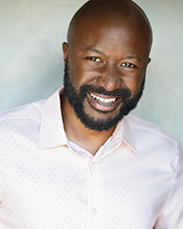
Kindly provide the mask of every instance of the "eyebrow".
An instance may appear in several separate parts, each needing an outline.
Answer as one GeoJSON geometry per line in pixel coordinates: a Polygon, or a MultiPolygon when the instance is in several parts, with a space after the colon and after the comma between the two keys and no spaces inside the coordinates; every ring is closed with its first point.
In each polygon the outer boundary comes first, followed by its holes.
{"type": "Polygon", "coordinates": [[[96,53],[105,55],[105,53],[95,48],[88,47],[90,48],[87,49],[93,52],[97,52],[96,53]]]}
{"type": "Polygon", "coordinates": [[[134,59],[139,59],[137,60],[141,61],[141,58],[137,56],[125,56],[125,58],[134,59]]]}

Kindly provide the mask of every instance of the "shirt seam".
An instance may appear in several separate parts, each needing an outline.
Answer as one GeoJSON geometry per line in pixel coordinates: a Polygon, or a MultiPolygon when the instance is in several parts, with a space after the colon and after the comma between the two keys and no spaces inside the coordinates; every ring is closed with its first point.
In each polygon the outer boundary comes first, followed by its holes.
{"type": "Polygon", "coordinates": [[[171,135],[164,130],[160,128],[159,127],[154,124],[153,124],[152,128],[155,125],[156,129],[157,127],[158,129],[159,130],[155,129],[155,130],[151,128],[150,129],[151,126],[146,127],[143,125],[136,124],[134,128],[135,129],[140,130],[138,129],[148,131],[148,133],[156,134],[156,133],[161,137],[174,143],[175,145],[176,143],[176,138],[173,136],[168,136],[171,135]]]}
{"type": "Polygon", "coordinates": [[[157,219],[159,219],[161,215],[162,215],[168,201],[169,200],[173,190],[175,186],[175,180],[177,176],[178,169],[177,167],[180,156],[180,153],[178,149],[178,143],[174,144],[176,145],[177,152],[174,160],[175,166],[174,176],[172,178],[171,184],[172,184],[168,195],[167,196],[167,197],[164,203],[159,212],[157,219]]]}
{"type": "Polygon", "coordinates": [[[34,116],[30,117],[12,117],[4,118],[0,119],[0,123],[2,121],[14,119],[36,119],[36,118],[40,119],[40,116],[35,117],[37,116],[34,116]]]}

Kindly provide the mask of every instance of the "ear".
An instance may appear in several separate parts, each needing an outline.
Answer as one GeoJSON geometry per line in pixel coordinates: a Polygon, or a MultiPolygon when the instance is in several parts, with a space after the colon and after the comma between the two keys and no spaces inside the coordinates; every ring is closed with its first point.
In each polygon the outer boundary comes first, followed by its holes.
{"type": "Polygon", "coordinates": [[[151,58],[148,58],[148,65],[151,61],[151,58]]]}
{"type": "Polygon", "coordinates": [[[64,62],[66,65],[66,61],[68,54],[68,43],[64,42],[62,45],[64,58],[64,62]]]}

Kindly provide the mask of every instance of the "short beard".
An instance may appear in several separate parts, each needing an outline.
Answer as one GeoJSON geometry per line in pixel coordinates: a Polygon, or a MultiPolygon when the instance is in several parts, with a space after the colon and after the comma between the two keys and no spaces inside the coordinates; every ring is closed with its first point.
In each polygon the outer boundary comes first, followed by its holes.
{"type": "Polygon", "coordinates": [[[137,105],[143,93],[144,86],[145,82],[145,75],[139,92],[137,95],[130,99],[131,95],[131,91],[127,88],[123,89],[118,89],[111,92],[106,91],[105,89],[101,87],[97,87],[90,85],[84,85],[79,88],[79,93],[77,93],[75,88],[71,82],[70,79],[68,69],[68,60],[67,60],[65,65],[64,84],[64,94],[67,98],[69,103],[74,109],[76,115],[85,126],[86,127],[93,130],[101,131],[105,130],[106,131],[117,125],[117,124],[124,116],[128,115],[130,111],[134,109],[137,105]],[[92,106],[92,105],[89,100],[87,95],[87,91],[94,92],[100,94],[111,96],[118,96],[124,98],[119,103],[123,103],[120,109],[118,114],[113,118],[109,118],[105,120],[101,119],[96,119],[91,116],[87,114],[84,108],[84,101],[86,98],[88,102],[92,108],[101,113],[108,113],[113,111],[103,111],[99,110],[92,106]]]}

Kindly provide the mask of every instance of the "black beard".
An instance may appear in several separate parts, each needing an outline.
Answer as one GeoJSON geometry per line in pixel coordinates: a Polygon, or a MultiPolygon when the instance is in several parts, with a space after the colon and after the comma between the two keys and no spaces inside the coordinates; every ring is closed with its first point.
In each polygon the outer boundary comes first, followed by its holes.
{"type": "Polygon", "coordinates": [[[100,87],[96,87],[92,85],[84,85],[79,88],[79,93],[76,92],[75,88],[71,82],[70,79],[68,71],[68,60],[67,60],[65,65],[64,84],[64,94],[67,98],[69,103],[74,109],[76,115],[85,126],[86,127],[93,130],[101,131],[106,130],[106,131],[117,125],[118,122],[132,110],[136,107],[143,93],[144,86],[145,82],[145,75],[139,92],[139,93],[131,99],[130,100],[131,95],[131,91],[127,88],[123,89],[117,89],[111,92],[106,91],[104,88],[100,87]],[[123,103],[119,112],[114,118],[109,118],[105,120],[101,119],[95,119],[84,111],[84,101],[86,98],[88,102],[92,108],[101,113],[108,113],[113,111],[103,111],[99,110],[92,106],[92,105],[89,100],[87,95],[87,91],[94,92],[100,94],[111,96],[116,96],[124,98],[119,102],[123,103]]]}

